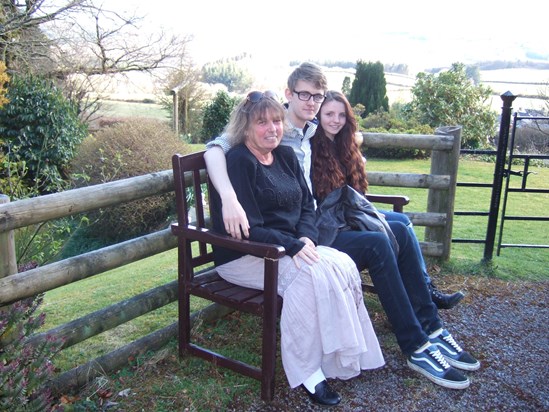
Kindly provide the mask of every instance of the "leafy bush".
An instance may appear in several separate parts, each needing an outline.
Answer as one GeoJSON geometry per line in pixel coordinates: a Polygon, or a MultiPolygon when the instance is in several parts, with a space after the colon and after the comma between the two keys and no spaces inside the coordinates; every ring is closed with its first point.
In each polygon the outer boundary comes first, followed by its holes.
{"type": "MultiPolygon", "coordinates": [[[[11,79],[6,96],[9,101],[0,111],[0,134],[4,140],[0,147],[6,161],[16,165],[18,171],[17,178],[23,180],[26,186],[42,194],[59,191],[66,187],[67,179],[66,168],[73,157],[77,146],[85,137],[87,133],[86,127],[78,119],[77,107],[65,98],[62,93],[50,81],[31,75],[27,76],[15,76],[11,79]]],[[[10,178],[3,175],[4,180],[10,178]]]]}
{"type": "MultiPolygon", "coordinates": [[[[28,186],[28,168],[25,161],[11,161],[9,155],[4,155],[0,149],[0,193],[7,195],[12,200],[22,199],[39,195],[38,189],[28,186]]],[[[2,140],[0,140],[0,147],[3,146],[2,140]]]]}
{"type": "Polygon", "coordinates": [[[436,75],[421,72],[417,75],[416,82],[412,89],[413,99],[408,105],[407,113],[411,118],[416,118],[422,123],[428,124],[432,127],[462,125],[462,148],[473,148],[486,147],[495,130],[496,115],[487,102],[493,91],[488,87],[481,84],[476,86],[468,77],[465,66],[460,63],[454,63],[449,70],[441,72],[436,75]]]}
{"type": "MultiPolygon", "coordinates": [[[[7,195],[12,200],[19,199],[30,196],[29,188],[25,184],[25,179],[28,169],[25,161],[14,161],[10,160],[9,151],[4,149],[10,147],[0,138],[0,193],[7,195]]],[[[9,102],[6,97],[7,91],[6,85],[9,81],[9,77],[6,73],[6,67],[4,62],[0,61],[0,108],[9,102]]]]}
{"type": "MultiPolygon", "coordinates": [[[[72,164],[72,170],[79,179],[75,181],[77,186],[92,185],[141,175],[171,169],[171,158],[174,153],[186,153],[190,151],[188,146],[177,138],[167,123],[154,120],[138,118],[119,123],[101,130],[84,140],[72,164]]],[[[122,241],[154,231],[165,225],[173,209],[173,193],[150,197],[114,207],[100,210],[89,214],[90,225],[86,229],[79,240],[84,243],[92,243],[94,248],[101,242],[106,244],[122,241]]],[[[79,254],[85,250],[78,250],[79,254]]]]}
{"type": "MultiPolygon", "coordinates": [[[[408,134],[433,134],[433,129],[427,125],[421,125],[416,119],[405,119],[402,117],[399,105],[393,105],[390,112],[379,111],[371,114],[359,121],[361,131],[375,133],[408,134]]],[[[385,148],[381,149],[377,148],[369,148],[363,145],[363,151],[366,157],[391,158],[397,159],[412,158],[423,158],[428,157],[429,153],[424,150],[409,148],[385,148]]]]}
{"type": "Polygon", "coordinates": [[[6,98],[7,90],[6,85],[9,81],[9,77],[6,72],[6,66],[4,62],[0,60],[0,107],[1,107],[8,103],[10,101],[6,98]]]}
{"type": "Polygon", "coordinates": [[[205,142],[220,135],[229,120],[231,112],[239,100],[238,98],[231,98],[225,91],[218,91],[213,101],[205,107],[203,116],[202,137],[204,142],[205,142]]]}
{"type": "Polygon", "coordinates": [[[84,216],[70,216],[19,228],[15,230],[15,240],[16,254],[18,263],[23,262],[34,262],[40,266],[56,261],[63,254],[63,250],[73,235],[76,236],[78,228],[86,224],[88,219],[84,216]]]}
{"type": "Polygon", "coordinates": [[[42,301],[41,295],[34,299],[29,299],[17,302],[8,308],[0,311],[0,409],[4,411],[47,411],[56,410],[50,391],[44,387],[48,379],[53,377],[54,369],[51,360],[59,350],[62,342],[52,337],[45,338],[41,343],[32,345],[27,342],[28,338],[44,324],[45,314],[41,312],[38,316],[34,315],[42,301]]]}

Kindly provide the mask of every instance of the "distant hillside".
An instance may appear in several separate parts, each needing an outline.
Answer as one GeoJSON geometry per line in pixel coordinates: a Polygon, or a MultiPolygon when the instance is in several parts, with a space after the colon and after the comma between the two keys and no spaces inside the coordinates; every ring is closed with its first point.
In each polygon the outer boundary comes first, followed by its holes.
{"type": "MultiPolygon", "coordinates": [[[[508,91],[519,97],[514,101],[514,108],[535,109],[545,108],[545,102],[535,97],[543,93],[549,96],[549,65],[541,64],[530,64],[526,62],[500,62],[485,62],[480,70],[480,81],[495,90],[491,103],[494,109],[499,112],[502,106],[500,95],[508,91]],[[504,68],[495,69],[500,66],[504,68]]],[[[111,100],[139,101],[158,98],[155,82],[151,75],[142,73],[125,76],[117,81],[110,80],[111,89],[106,93],[111,100]]],[[[255,80],[253,88],[259,90],[271,89],[283,96],[288,75],[299,62],[288,64],[251,60],[247,68],[255,80]]],[[[387,71],[390,67],[402,71],[406,64],[393,64],[386,66],[387,92],[390,104],[397,102],[408,102],[411,98],[411,89],[415,83],[416,73],[398,73],[387,71]]],[[[353,80],[355,63],[345,62],[317,62],[324,68],[330,88],[340,90],[346,76],[353,80]]]]}
{"type": "MultiPolygon", "coordinates": [[[[526,60],[507,61],[505,60],[494,60],[492,61],[481,61],[471,64],[466,64],[469,66],[474,66],[483,71],[510,69],[519,69],[523,68],[541,70],[549,70],[549,61],[545,62],[526,60]]],[[[317,64],[327,68],[337,68],[354,70],[357,62],[345,61],[335,61],[327,60],[325,61],[313,61],[317,64]]],[[[406,75],[410,75],[409,66],[405,63],[385,63],[384,66],[386,72],[406,75]]],[[[448,68],[448,67],[439,66],[425,69],[424,72],[435,73],[448,68]]],[[[301,61],[292,61],[289,63],[290,67],[299,65],[301,61]]],[[[548,57],[544,60],[549,60],[549,55],[548,57]]]]}

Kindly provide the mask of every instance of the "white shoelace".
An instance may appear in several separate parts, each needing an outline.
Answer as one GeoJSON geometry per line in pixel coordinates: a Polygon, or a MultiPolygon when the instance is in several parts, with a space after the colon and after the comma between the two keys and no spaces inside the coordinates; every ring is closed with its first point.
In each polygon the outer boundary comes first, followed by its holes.
{"type": "Polygon", "coordinates": [[[442,339],[449,344],[459,353],[460,353],[463,351],[459,344],[454,340],[453,336],[449,334],[450,335],[444,336],[443,335],[442,339]]]}
{"type": "Polygon", "coordinates": [[[430,355],[445,369],[451,368],[450,367],[450,366],[440,351],[438,349],[434,351],[430,351],[430,355]]]}

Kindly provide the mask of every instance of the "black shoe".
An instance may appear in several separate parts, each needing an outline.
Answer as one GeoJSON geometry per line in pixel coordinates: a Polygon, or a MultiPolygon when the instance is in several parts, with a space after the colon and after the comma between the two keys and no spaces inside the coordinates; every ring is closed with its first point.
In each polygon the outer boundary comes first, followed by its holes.
{"type": "Polygon", "coordinates": [[[303,384],[302,386],[313,402],[318,404],[330,406],[334,406],[340,403],[341,399],[338,393],[332,390],[328,384],[326,379],[315,386],[315,394],[311,393],[303,384]]]}
{"type": "Polygon", "coordinates": [[[456,292],[452,294],[445,294],[437,289],[433,283],[431,283],[428,285],[432,300],[434,302],[438,309],[450,309],[454,307],[464,298],[464,294],[460,291],[456,292]]]}

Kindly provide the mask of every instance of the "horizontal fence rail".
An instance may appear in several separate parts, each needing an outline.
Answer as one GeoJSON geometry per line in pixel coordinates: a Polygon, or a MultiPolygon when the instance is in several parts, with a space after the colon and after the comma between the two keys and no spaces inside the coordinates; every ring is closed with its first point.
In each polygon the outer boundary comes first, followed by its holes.
{"type": "Polygon", "coordinates": [[[171,170],[164,171],[145,175],[67,191],[18,201],[0,206],[0,233],[17,228],[26,226],[97,209],[117,205],[168,192],[173,191],[173,174],[171,170]]]}
{"type": "MultiPolygon", "coordinates": [[[[0,199],[0,307],[76,282],[175,248],[178,239],[166,229],[16,274],[13,238],[16,229],[166,193],[174,191],[173,173],[170,169],[145,175],[39,197],[9,202],[5,195],[0,199]]],[[[368,172],[370,186],[380,186],[424,188],[430,192],[426,212],[406,212],[413,224],[426,227],[425,242],[421,242],[423,253],[429,256],[447,258],[450,250],[453,209],[461,130],[458,126],[438,129],[435,135],[416,135],[363,133],[364,145],[371,147],[392,147],[415,148],[432,151],[431,173],[427,174],[415,174],[368,172]]],[[[63,348],[67,348],[164,306],[176,300],[176,280],[147,291],[44,332],[29,337],[28,344],[37,345],[49,336],[64,339],[63,348]]],[[[125,365],[131,356],[160,348],[176,335],[178,327],[174,324],[158,330],[112,352],[58,375],[50,385],[58,394],[78,388],[100,375],[114,371],[125,365]]],[[[195,315],[207,319],[214,319],[227,313],[227,308],[211,305],[195,315]]]]}
{"type": "Polygon", "coordinates": [[[4,305],[75,282],[136,261],[158,254],[176,247],[178,243],[168,228],[164,230],[114,245],[20,273],[5,277],[0,279],[0,305],[4,305]]]}

